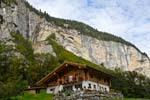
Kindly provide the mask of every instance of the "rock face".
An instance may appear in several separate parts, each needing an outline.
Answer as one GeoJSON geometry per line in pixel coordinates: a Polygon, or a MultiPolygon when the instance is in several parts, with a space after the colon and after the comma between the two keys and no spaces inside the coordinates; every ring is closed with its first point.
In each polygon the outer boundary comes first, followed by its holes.
{"type": "Polygon", "coordinates": [[[17,2],[18,2],[17,6],[16,4],[11,4],[11,6],[7,6],[3,3],[1,1],[0,15],[3,17],[0,19],[3,19],[3,22],[1,24],[1,29],[0,27],[1,34],[0,32],[1,38],[8,38],[10,37],[9,32],[19,30],[26,38],[27,36],[28,31],[29,27],[28,26],[29,24],[27,20],[28,18],[28,10],[25,5],[22,0],[18,0],[17,2]]]}
{"type": "MultiPolygon", "coordinates": [[[[24,37],[28,38],[33,44],[33,48],[35,49],[35,53],[52,53],[54,54],[52,46],[47,44],[46,39],[47,37],[53,33],[55,33],[57,42],[63,46],[64,48],[78,56],[80,56],[94,63],[99,65],[103,65],[108,68],[112,69],[119,68],[123,70],[130,71],[134,71],[134,70],[144,74],[148,76],[150,76],[150,59],[134,47],[112,41],[104,41],[85,35],[81,34],[78,30],[72,29],[63,28],[55,25],[55,24],[48,22],[43,18],[42,18],[34,12],[29,10],[24,3],[24,0],[17,0],[18,4],[13,4],[10,6],[6,6],[5,4],[1,3],[0,14],[0,19],[1,24],[0,29],[0,38],[2,39],[6,38],[10,38],[9,32],[13,31],[17,31],[16,30],[20,31],[20,33],[22,33],[24,37]]],[[[64,22],[64,26],[69,26],[65,24],[64,22]]]]}
{"type": "MultiPolygon", "coordinates": [[[[149,58],[145,55],[144,55],[139,51],[135,48],[127,45],[111,41],[103,41],[84,35],[80,34],[80,32],[73,30],[64,29],[59,27],[50,27],[51,31],[49,32],[57,34],[56,35],[56,38],[59,44],[61,44],[64,48],[78,56],[82,57],[94,63],[99,65],[103,64],[106,67],[112,69],[119,68],[126,71],[133,71],[135,70],[146,75],[149,75],[150,69],[150,62],[149,58]]],[[[36,38],[42,37],[44,40],[44,36],[46,38],[43,31],[43,35],[39,34],[40,35],[36,38]]],[[[37,41],[42,41],[39,39],[37,39],[37,41]]]]}

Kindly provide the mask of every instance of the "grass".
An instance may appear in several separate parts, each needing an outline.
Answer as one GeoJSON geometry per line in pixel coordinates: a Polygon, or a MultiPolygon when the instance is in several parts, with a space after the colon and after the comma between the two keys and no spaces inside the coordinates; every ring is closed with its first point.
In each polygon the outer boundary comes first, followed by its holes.
{"type": "Polygon", "coordinates": [[[53,100],[53,94],[46,94],[46,92],[45,91],[41,91],[41,93],[37,94],[33,94],[25,92],[24,95],[25,96],[19,97],[18,97],[15,99],[12,100],[53,100]]]}
{"type": "Polygon", "coordinates": [[[149,100],[147,99],[134,98],[125,98],[123,99],[102,99],[105,100],[149,100]]]}

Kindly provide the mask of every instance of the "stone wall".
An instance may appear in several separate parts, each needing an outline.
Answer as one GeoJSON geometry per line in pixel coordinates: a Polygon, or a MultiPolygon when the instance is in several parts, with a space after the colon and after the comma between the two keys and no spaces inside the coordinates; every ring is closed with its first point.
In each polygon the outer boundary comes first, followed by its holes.
{"type": "Polygon", "coordinates": [[[124,96],[120,93],[100,93],[97,91],[79,91],[75,92],[71,92],[73,93],[69,92],[70,94],[61,93],[59,94],[54,95],[54,96],[53,100],[95,100],[110,99],[122,99],[124,96]]]}

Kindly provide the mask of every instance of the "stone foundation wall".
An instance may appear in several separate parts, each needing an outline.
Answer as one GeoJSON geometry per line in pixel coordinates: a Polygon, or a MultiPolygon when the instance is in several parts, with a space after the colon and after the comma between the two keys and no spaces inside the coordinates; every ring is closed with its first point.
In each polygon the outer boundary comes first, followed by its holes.
{"type": "Polygon", "coordinates": [[[66,92],[63,93],[55,94],[53,99],[56,100],[100,100],[109,98],[110,99],[116,99],[114,98],[119,99],[123,98],[123,95],[120,93],[100,93],[97,91],[78,91],[76,92],[71,92],[73,93],[69,92],[65,93],[66,92]]]}

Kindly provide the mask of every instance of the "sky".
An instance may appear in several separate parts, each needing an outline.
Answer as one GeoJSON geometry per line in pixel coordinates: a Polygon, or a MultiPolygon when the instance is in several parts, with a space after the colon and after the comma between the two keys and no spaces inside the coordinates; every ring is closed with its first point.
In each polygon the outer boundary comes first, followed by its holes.
{"type": "Polygon", "coordinates": [[[36,8],[47,12],[51,16],[67,19],[75,20],[83,22],[101,31],[107,32],[121,37],[137,46],[142,52],[146,52],[149,56],[150,58],[150,0],[26,0],[36,8]]]}

